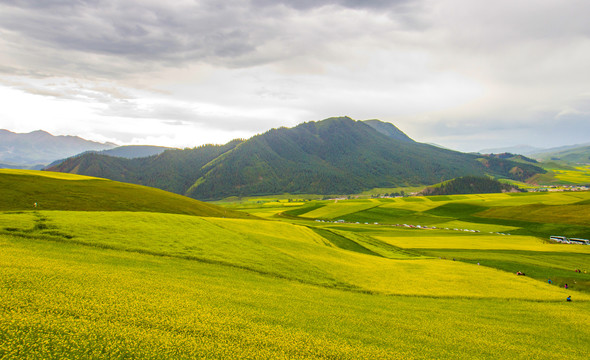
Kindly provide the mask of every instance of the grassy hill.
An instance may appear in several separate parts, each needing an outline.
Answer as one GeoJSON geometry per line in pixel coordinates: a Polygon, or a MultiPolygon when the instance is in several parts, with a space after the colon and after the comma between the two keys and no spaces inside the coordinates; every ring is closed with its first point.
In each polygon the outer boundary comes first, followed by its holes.
{"type": "Polygon", "coordinates": [[[0,169],[0,211],[34,210],[70,210],[93,211],[140,211],[187,214],[201,216],[210,216],[246,218],[247,214],[226,209],[189,198],[157,189],[91,177],[62,173],[42,171],[0,169]],[[38,207],[33,208],[36,202],[38,207]]]}
{"type": "Polygon", "coordinates": [[[453,151],[415,142],[392,125],[374,120],[367,123],[343,117],[309,122],[290,128],[273,129],[244,141],[235,141],[223,146],[207,146],[190,150],[167,151],[155,157],[129,160],[89,154],[74,158],[52,168],[51,170],[89,175],[157,187],[202,200],[212,200],[235,196],[247,196],[289,193],[294,194],[351,194],[375,188],[391,188],[401,186],[432,184],[460,176],[488,174],[518,180],[524,180],[544,170],[532,164],[518,163],[509,160],[477,156],[453,151]]]}
{"type": "Polygon", "coordinates": [[[545,161],[559,161],[576,164],[590,164],[590,145],[586,144],[587,145],[579,145],[575,147],[568,147],[565,149],[554,149],[547,151],[539,153],[533,154],[532,156],[537,159],[545,161]]]}
{"type": "Polygon", "coordinates": [[[172,210],[176,206],[198,206],[200,202],[178,196],[175,204],[164,191],[61,173],[2,171],[2,189],[21,186],[21,196],[34,195],[42,199],[36,209],[29,204],[0,211],[0,358],[100,358],[185,359],[200,358],[265,359],[532,358],[586,359],[589,350],[590,275],[572,269],[590,270],[590,246],[553,245],[529,234],[506,236],[490,232],[518,230],[515,222],[508,225],[495,218],[475,217],[485,210],[541,204],[558,206],[583,205],[589,193],[526,195],[494,194],[293,203],[291,216],[273,217],[262,203],[249,211],[266,213],[269,219],[199,216],[172,210]],[[395,227],[373,224],[402,219],[428,219],[458,226],[481,226],[481,233],[395,227]],[[101,203],[105,210],[83,211],[77,207],[90,201],[101,203]],[[351,223],[313,222],[318,213],[324,218],[348,218],[351,223]],[[63,198],[59,209],[44,209],[45,204],[63,198]],[[351,220],[362,216],[369,225],[351,220]],[[526,272],[528,276],[515,276],[517,269],[526,272]],[[564,302],[569,294],[574,301],[564,302]]]}

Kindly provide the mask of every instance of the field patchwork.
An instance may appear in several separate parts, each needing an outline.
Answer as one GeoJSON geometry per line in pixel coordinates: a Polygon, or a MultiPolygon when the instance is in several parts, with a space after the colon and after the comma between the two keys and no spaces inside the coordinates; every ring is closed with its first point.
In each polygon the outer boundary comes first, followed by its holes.
{"type": "Polygon", "coordinates": [[[0,173],[0,353],[0,359],[196,359],[462,359],[586,359],[590,349],[590,246],[549,243],[548,235],[590,235],[587,219],[590,193],[491,194],[384,199],[323,201],[249,201],[226,208],[206,204],[165,192],[103,180],[75,181],[30,173],[0,173]],[[32,208],[33,198],[41,206],[32,208]]]}

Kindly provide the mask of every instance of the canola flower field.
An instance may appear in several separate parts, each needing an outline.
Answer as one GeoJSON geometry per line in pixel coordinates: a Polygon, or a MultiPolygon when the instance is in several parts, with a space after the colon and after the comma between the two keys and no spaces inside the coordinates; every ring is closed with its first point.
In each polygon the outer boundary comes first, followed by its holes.
{"type": "MultiPolygon", "coordinates": [[[[587,349],[590,295],[558,288],[527,277],[469,263],[408,255],[405,261],[341,250],[305,227],[285,223],[256,220],[202,218],[171,214],[49,211],[39,213],[4,214],[13,228],[0,236],[2,279],[0,354],[5,358],[233,358],[531,358],[584,358],[587,349]],[[575,301],[569,304],[562,300],[573,292],[575,301]]],[[[358,233],[350,238],[361,242],[358,233]]]]}
{"type": "MultiPolygon", "coordinates": [[[[373,224],[400,215],[411,216],[413,212],[473,225],[474,204],[456,204],[463,201],[492,202],[514,207],[534,203],[533,198],[497,195],[413,200],[385,199],[362,204],[338,205],[334,217],[355,215],[341,212],[346,206],[360,214],[383,207],[370,224],[318,222],[305,214],[322,208],[327,218],[333,202],[303,203],[286,207],[259,205],[266,218],[229,218],[144,211],[87,211],[28,209],[0,211],[0,359],[373,359],[447,359],[468,358],[491,359],[586,359],[590,349],[590,302],[589,247],[553,244],[532,235],[505,235],[434,229],[417,229],[373,224]],[[300,215],[276,216],[286,210],[300,215]],[[528,276],[515,276],[514,271],[523,270],[528,276]],[[564,290],[563,280],[571,286],[564,290]]],[[[515,231],[526,229],[527,223],[485,225],[515,231]]],[[[542,199],[560,207],[577,203],[573,198],[563,202],[550,196],[542,199]]]]}
{"type": "Polygon", "coordinates": [[[545,174],[539,174],[533,177],[533,181],[538,183],[545,184],[565,185],[568,184],[590,184],[590,165],[581,165],[577,164],[571,166],[567,165],[563,166],[559,164],[551,163],[545,163],[544,168],[549,171],[545,174]]]}

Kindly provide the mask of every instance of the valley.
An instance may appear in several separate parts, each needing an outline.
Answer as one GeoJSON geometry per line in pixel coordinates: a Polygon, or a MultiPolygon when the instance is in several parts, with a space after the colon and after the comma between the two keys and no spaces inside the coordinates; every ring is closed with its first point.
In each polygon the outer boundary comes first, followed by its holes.
{"type": "Polygon", "coordinates": [[[590,198],[589,192],[475,194],[387,199],[327,200],[253,198],[217,206],[158,190],[100,179],[60,173],[6,170],[0,172],[2,199],[0,214],[0,357],[5,358],[306,358],[557,358],[584,359],[588,351],[590,287],[590,246],[549,243],[548,235],[588,236],[587,211],[581,210],[590,198]],[[35,196],[18,202],[25,194],[35,196]],[[91,211],[80,208],[95,204],[91,211]],[[548,209],[559,209],[560,217],[548,209]],[[531,206],[538,210],[532,219],[531,206]]]}

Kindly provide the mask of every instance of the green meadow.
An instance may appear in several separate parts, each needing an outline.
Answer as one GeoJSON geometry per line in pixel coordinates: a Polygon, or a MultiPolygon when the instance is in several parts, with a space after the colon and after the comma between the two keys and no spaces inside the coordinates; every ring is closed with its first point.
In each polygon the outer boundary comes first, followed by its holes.
{"type": "Polygon", "coordinates": [[[460,195],[382,199],[310,202],[300,208],[294,209],[283,209],[282,215],[294,215],[300,218],[329,221],[342,220],[352,223],[407,224],[443,228],[477,230],[481,232],[510,232],[511,234],[530,235],[547,238],[551,235],[561,235],[586,238],[590,237],[590,192],[558,192],[552,193],[509,193],[460,195]]]}
{"type": "Polygon", "coordinates": [[[590,184],[590,165],[572,164],[571,165],[563,162],[555,163],[557,162],[542,162],[542,167],[548,171],[544,174],[537,174],[527,181],[528,183],[542,185],[561,185],[584,184],[590,184]]]}
{"type": "Polygon", "coordinates": [[[493,359],[586,359],[590,349],[590,259],[590,246],[551,244],[534,224],[543,224],[553,230],[572,225],[580,235],[588,229],[577,213],[554,220],[549,212],[540,211],[534,219],[511,217],[500,211],[557,206],[564,214],[590,200],[589,193],[567,193],[518,196],[499,194],[420,198],[244,203],[222,208],[158,191],[99,179],[76,177],[61,178],[45,172],[0,172],[2,204],[0,208],[0,359],[166,359],[395,359],[470,358],[493,359]],[[419,229],[392,225],[398,224],[434,226],[438,229],[419,229]],[[524,271],[527,276],[516,276],[515,271],[524,271]]]}

